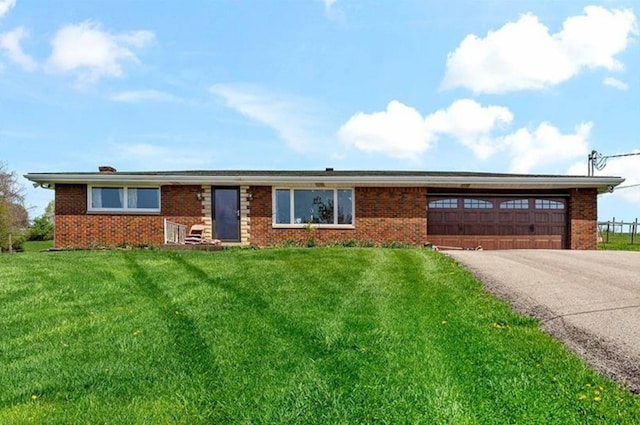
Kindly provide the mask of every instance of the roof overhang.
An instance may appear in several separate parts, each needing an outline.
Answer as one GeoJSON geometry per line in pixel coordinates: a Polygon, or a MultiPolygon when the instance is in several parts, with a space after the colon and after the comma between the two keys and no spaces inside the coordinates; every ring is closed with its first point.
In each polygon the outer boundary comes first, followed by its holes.
{"type": "Polygon", "coordinates": [[[238,172],[210,173],[200,172],[192,174],[164,172],[160,173],[129,173],[125,172],[109,173],[30,173],[23,176],[33,182],[35,187],[54,188],[58,184],[119,185],[215,185],[298,186],[317,187],[328,186],[389,187],[428,187],[470,189],[551,189],[596,188],[599,193],[610,192],[625,180],[621,177],[589,176],[523,175],[480,173],[434,173],[376,172],[321,173],[303,172],[238,172]]]}

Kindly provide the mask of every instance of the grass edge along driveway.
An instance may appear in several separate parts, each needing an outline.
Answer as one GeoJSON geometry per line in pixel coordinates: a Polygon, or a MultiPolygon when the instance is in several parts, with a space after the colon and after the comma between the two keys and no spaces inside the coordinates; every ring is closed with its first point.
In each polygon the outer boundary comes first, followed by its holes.
{"type": "Polygon", "coordinates": [[[442,423],[465,424],[504,423],[634,423],[640,415],[640,399],[590,369],[555,340],[540,331],[535,320],[514,314],[509,306],[484,292],[480,283],[450,259],[436,252],[411,249],[316,248],[310,249],[229,250],[217,253],[136,251],[31,253],[0,257],[0,365],[0,423],[442,423]]]}

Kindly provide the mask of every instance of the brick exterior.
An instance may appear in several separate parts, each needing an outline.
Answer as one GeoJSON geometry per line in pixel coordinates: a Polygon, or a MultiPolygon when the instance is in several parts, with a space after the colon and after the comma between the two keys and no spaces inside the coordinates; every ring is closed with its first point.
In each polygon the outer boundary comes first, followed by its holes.
{"type": "MultiPolygon", "coordinates": [[[[311,239],[319,246],[339,242],[369,243],[378,245],[392,242],[420,246],[428,241],[427,232],[427,187],[358,187],[354,188],[355,204],[355,226],[351,228],[334,229],[324,228],[273,228],[272,223],[272,188],[268,186],[242,186],[241,191],[241,243],[259,247],[279,245],[291,242],[304,245],[311,239]]],[[[87,213],[87,185],[57,184],[55,219],[56,229],[55,248],[81,248],[112,247],[124,244],[136,246],[147,245],[162,245],[164,237],[163,218],[189,226],[199,223],[206,223],[211,233],[211,196],[210,187],[197,185],[169,185],[161,187],[161,213],[156,215],[112,214],[97,214],[87,213]],[[198,200],[198,193],[204,193],[204,200],[198,200]]],[[[568,207],[568,248],[584,250],[597,249],[597,191],[593,189],[571,189],[568,207]]]]}
{"type": "Polygon", "coordinates": [[[289,242],[304,244],[311,238],[319,245],[352,241],[363,243],[381,244],[394,242],[413,245],[422,245],[427,241],[426,226],[426,188],[392,188],[388,187],[364,188],[355,188],[355,227],[350,229],[339,229],[317,228],[311,230],[304,228],[272,228],[272,187],[254,187],[249,188],[253,198],[249,210],[251,229],[251,246],[272,246],[289,242]]]}
{"type": "Polygon", "coordinates": [[[119,214],[97,214],[87,213],[87,185],[75,185],[57,184],[56,188],[55,203],[55,248],[82,248],[113,247],[124,244],[136,246],[151,245],[161,245],[164,241],[164,218],[189,226],[202,222],[202,205],[197,199],[197,193],[201,191],[201,186],[161,186],[161,213],[157,215],[119,214]]]}
{"type": "Polygon", "coordinates": [[[571,189],[570,194],[568,213],[569,237],[569,248],[573,250],[593,250],[597,249],[597,193],[596,189],[571,189]]]}

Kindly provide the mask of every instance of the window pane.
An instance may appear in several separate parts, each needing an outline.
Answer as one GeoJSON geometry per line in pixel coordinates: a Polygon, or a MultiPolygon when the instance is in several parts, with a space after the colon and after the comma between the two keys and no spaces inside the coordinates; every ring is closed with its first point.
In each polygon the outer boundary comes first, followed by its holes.
{"type": "Polygon", "coordinates": [[[290,189],[277,189],[276,192],[276,218],[275,223],[280,224],[291,224],[290,209],[290,189]]]}
{"type": "Polygon", "coordinates": [[[442,199],[430,201],[428,205],[429,208],[440,209],[454,209],[458,208],[458,200],[454,198],[449,198],[445,199],[442,199]]]}
{"type": "Polygon", "coordinates": [[[487,201],[479,199],[466,198],[465,200],[464,198],[464,208],[471,209],[489,209],[493,207],[493,206],[492,202],[487,201]]]}
{"type": "Polygon", "coordinates": [[[155,188],[128,188],[127,192],[128,204],[128,208],[136,209],[159,209],[159,189],[155,188]]]}
{"type": "Polygon", "coordinates": [[[300,224],[310,223],[323,224],[334,224],[333,190],[294,190],[294,205],[295,223],[300,224]]]}
{"type": "Polygon", "coordinates": [[[123,208],[123,188],[92,188],[92,208],[123,208]]]}
{"type": "Polygon", "coordinates": [[[551,200],[543,199],[536,199],[535,204],[535,208],[538,209],[564,209],[565,207],[564,202],[560,201],[551,200]]]}
{"type": "Polygon", "coordinates": [[[500,203],[500,208],[503,209],[528,209],[529,207],[529,203],[528,199],[518,199],[514,200],[504,201],[500,203]]]}
{"type": "Polygon", "coordinates": [[[353,197],[352,190],[338,190],[338,211],[337,224],[353,224],[353,197]]]}

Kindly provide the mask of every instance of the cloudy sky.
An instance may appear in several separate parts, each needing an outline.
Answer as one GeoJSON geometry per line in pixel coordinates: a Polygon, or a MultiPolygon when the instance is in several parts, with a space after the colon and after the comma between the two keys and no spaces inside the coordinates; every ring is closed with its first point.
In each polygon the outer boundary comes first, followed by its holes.
{"type": "MultiPolygon", "coordinates": [[[[358,169],[472,171],[567,174],[587,174],[587,154],[594,150],[606,155],[640,152],[640,38],[637,1],[475,0],[403,0],[375,1],[353,0],[204,0],[198,1],[62,0],[52,1],[0,0],[0,161],[16,172],[95,171],[99,165],[111,165],[121,170],[248,169],[358,169]]],[[[640,215],[640,187],[629,187],[600,197],[600,218],[632,219],[640,215]]],[[[599,174],[627,177],[624,187],[640,183],[640,155],[610,159],[599,174]]],[[[51,191],[35,190],[25,181],[28,202],[37,215],[52,197],[51,191]]]]}

